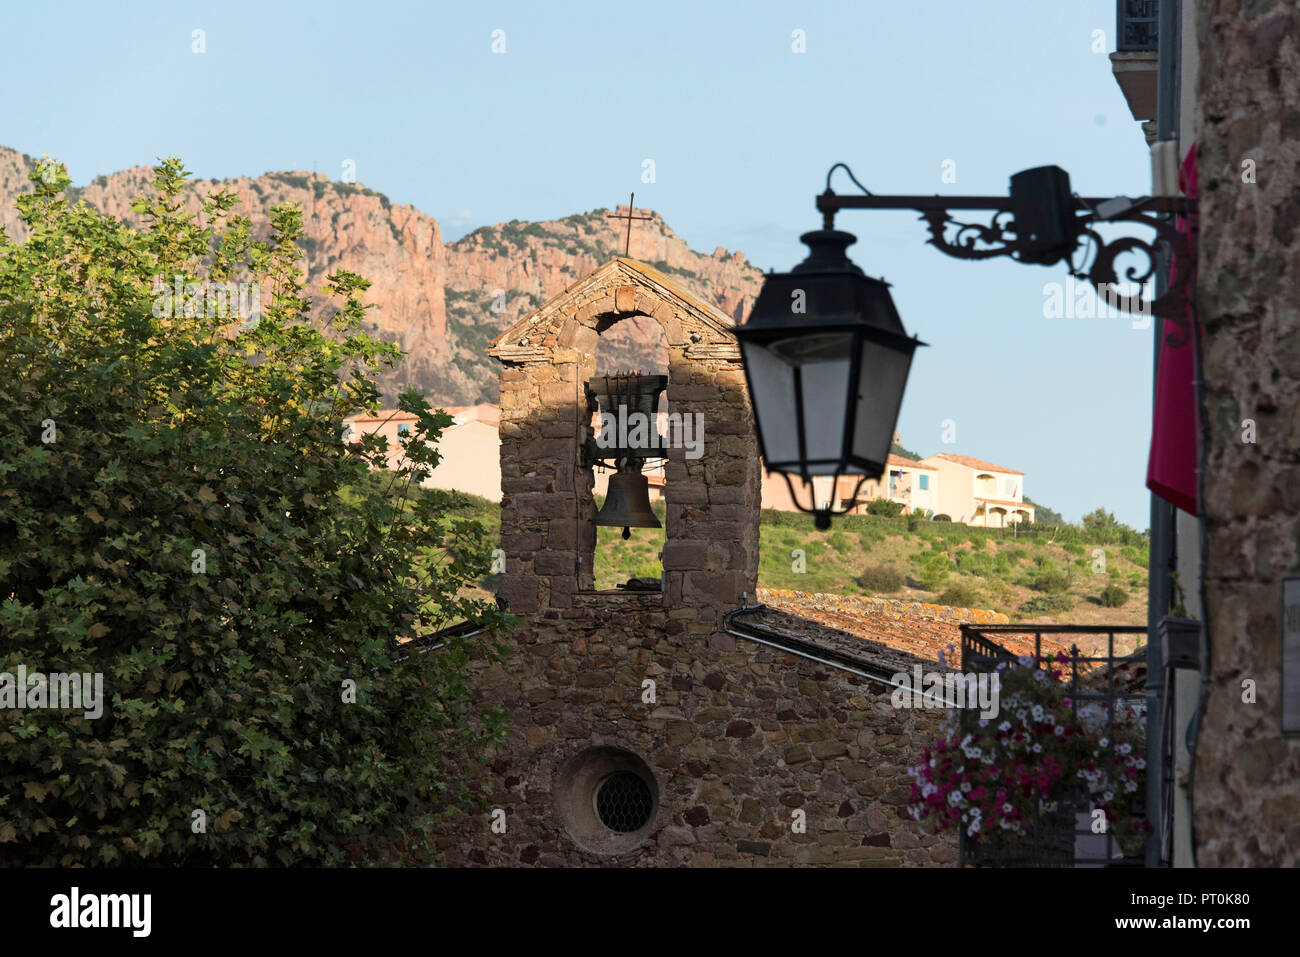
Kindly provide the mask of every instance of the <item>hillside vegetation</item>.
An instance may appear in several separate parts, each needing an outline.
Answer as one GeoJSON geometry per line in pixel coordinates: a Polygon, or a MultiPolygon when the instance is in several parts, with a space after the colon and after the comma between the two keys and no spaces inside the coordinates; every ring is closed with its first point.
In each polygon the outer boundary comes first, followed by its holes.
{"type": "MultiPolygon", "coordinates": [[[[999,611],[1015,622],[1098,624],[1145,624],[1146,618],[1148,548],[1144,536],[1119,524],[1101,509],[1092,514],[1085,525],[1033,526],[1023,529],[984,529],[953,523],[865,515],[840,517],[824,532],[815,530],[809,516],[765,509],[761,515],[759,584],[764,587],[920,601],[999,611]]],[[[664,529],[634,529],[626,542],[618,528],[599,528],[595,565],[598,588],[612,588],[632,577],[660,577],[664,529]]],[[[462,509],[485,523],[492,539],[499,533],[499,509],[494,503],[464,495],[462,509]]],[[[664,522],[664,503],[656,502],[654,512],[664,522]]]]}

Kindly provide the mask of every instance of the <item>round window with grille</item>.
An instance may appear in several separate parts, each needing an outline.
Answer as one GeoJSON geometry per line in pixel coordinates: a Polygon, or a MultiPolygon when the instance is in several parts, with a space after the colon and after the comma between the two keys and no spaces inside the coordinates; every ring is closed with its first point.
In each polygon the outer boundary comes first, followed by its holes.
{"type": "Polygon", "coordinates": [[[566,831],[583,850],[600,855],[621,855],[635,850],[650,840],[659,825],[659,788],[656,776],[644,760],[630,750],[612,744],[588,748],[572,756],[557,772],[552,789],[556,812],[566,831]]]}
{"type": "Polygon", "coordinates": [[[596,809],[600,822],[617,833],[630,833],[638,830],[648,822],[653,810],[654,800],[649,786],[641,776],[630,771],[618,771],[605,778],[596,793],[596,809]]]}

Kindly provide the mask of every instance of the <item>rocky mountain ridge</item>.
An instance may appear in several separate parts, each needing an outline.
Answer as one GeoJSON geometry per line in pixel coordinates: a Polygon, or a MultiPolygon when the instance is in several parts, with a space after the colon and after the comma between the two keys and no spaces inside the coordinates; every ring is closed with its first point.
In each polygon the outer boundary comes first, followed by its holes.
{"type": "MultiPolygon", "coordinates": [[[[269,231],[269,210],[279,202],[297,202],[304,210],[304,259],[316,311],[325,308],[324,277],[338,267],[350,269],[373,281],[367,299],[375,305],[369,314],[379,335],[399,343],[408,354],[403,364],[380,380],[387,398],[412,385],[437,404],[458,405],[497,401],[497,364],[484,351],[495,334],[623,250],[626,226],[602,208],[546,222],[513,222],[482,227],[454,242],[445,242],[437,221],[411,206],[391,203],[386,197],[357,183],[333,182],[323,175],[303,172],[277,172],[223,180],[191,180],[186,189],[189,208],[197,210],[202,195],[221,187],[232,189],[240,199],[237,210],[251,219],[260,238],[269,231]]],[[[694,251],[656,214],[634,224],[629,255],[655,267],[692,293],[742,321],[758,292],[763,274],[739,253],[717,248],[711,255],[694,251]]],[[[88,186],[73,189],[70,196],[128,222],[139,223],[129,205],[153,178],[149,167],[135,167],[95,178],[88,186]]],[[[651,369],[659,366],[658,328],[651,322],[624,322],[609,331],[600,356],[602,367],[651,369]]],[[[28,176],[39,160],[0,146],[0,225],[13,240],[26,238],[13,201],[33,188],[28,176]]]]}

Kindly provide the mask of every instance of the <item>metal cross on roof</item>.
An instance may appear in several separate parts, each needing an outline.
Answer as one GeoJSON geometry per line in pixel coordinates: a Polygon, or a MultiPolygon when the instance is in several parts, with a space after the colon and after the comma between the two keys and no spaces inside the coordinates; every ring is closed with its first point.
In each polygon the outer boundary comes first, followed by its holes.
{"type": "Polygon", "coordinates": [[[626,219],[628,222],[625,244],[625,256],[630,256],[630,235],[633,220],[651,220],[653,215],[634,215],[634,208],[633,203],[634,197],[634,193],[630,194],[627,214],[621,214],[616,211],[613,213],[607,213],[607,218],[626,219]]]}

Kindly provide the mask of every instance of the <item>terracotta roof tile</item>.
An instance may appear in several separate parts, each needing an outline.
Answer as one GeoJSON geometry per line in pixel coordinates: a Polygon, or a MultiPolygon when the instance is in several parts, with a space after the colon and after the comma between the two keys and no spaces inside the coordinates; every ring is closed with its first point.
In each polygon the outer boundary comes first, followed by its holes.
{"type": "Polygon", "coordinates": [[[946,453],[939,453],[929,458],[937,458],[963,465],[972,469],[1018,475],[1025,475],[1023,472],[1003,467],[969,456],[946,453]]]}
{"type": "MultiPolygon", "coordinates": [[[[845,638],[856,639],[856,655],[885,666],[906,670],[915,662],[937,663],[940,652],[945,652],[950,667],[959,668],[960,624],[1007,624],[1008,618],[1000,613],[978,609],[956,608],[928,603],[761,588],[757,590],[758,599],[768,607],[761,621],[781,632],[795,627],[797,636],[809,641],[838,642],[842,651],[845,638]]],[[[1015,654],[1033,654],[1034,634],[1000,633],[994,639],[1015,654]]],[[[1068,649],[1068,642],[1047,634],[1043,636],[1043,650],[1049,654],[1068,649]]]]}
{"type": "Polygon", "coordinates": [[[887,465],[906,467],[928,471],[937,471],[936,467],[924,465],[921,461],[909,459],[905,457],[890,453],[887,458],[887,465]]]}
{"type": "Polygon", "coordinates": [[[377,423],[394,422],[405,423],[417,421],[418,417],[413,414],[396,409],[381,409],[373,416],[365,414],[359,414],[348,417],[344,420],[353,423],[377,423]]]}
{"type": "Polygon", "coordinates": [[[489,403],[481,403],[476,405],[464,406],[446,406],[445,411],[464,422],[476,421],[495,426],[499,426],[500,410],[499,406],[489,403]]]}

